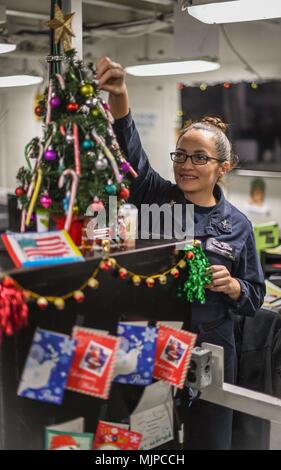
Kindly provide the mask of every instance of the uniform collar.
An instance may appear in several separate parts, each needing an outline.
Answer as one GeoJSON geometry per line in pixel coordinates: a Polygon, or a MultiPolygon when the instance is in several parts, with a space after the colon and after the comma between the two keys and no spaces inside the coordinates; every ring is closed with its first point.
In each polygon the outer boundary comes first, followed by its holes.
{"type": "MultiPolygon", "coordinates": [[[[223,191],[219,185],[215,185],[213,194],[218,202],[210,212],[206,214],[206,216],[201,218],[199,222],[195,226],[195,237],[216,236],[223,234],[232,233],[231,211],[231,207],[229,203],[225,198],[223,191]]],[[[181,193],[181,200],[185,200],[182,191],[181,193]]]]}

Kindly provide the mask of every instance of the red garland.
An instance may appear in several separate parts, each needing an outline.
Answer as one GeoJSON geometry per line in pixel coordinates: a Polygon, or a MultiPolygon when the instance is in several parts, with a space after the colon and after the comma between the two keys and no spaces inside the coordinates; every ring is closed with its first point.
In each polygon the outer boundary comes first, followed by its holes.
{"type": "Polygon", "coordinates": [[[19,331],[23,327],[27,325],[28,317],[28,307],[26,303],[26,296],[23,290],[19,288],[19,287],[14,280],[8,277],[4,277],[4,278],[0,283],[0,342],[2,339],[4,333],[8,336],[11,336],[19,331]]]}

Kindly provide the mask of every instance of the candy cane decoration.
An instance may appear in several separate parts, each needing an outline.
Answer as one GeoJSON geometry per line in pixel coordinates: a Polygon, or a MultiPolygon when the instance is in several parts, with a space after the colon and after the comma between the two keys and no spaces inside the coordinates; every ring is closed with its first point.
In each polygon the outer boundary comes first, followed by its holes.
{"type": "Polygon", "coordinates": [[[51,119],[51,107],[50,103],[52,96],[53,89],[53,85],[52,80],[50,80],[49,87],[48,99],[47,104],[46,124],[48,125],[50,123],[51,119]]]}
{"type": "Polygon", "coordinates": [[[70,199],[65,223],[64,228],[67,231],[71,230],[70,229],[72,219],[73,209],[78,187],[78,176],[75,171],[70,169],[66,169],[62,174],[59,180],[59,181],[58,185],[60,189],[64,186],[65,182],[65,178],[68,174],[72,177],[72,181],[70,199]]]}
{"type": "Polygon", "coordinates": [[[63,91],[65,91],[65,83],[64,79],[61,74],[56,74],[56,77],[59,83],[62,90],[63,91]]]}
{"type": "MultiPolygon", "coordinates": [[[[21,219],[21,227],[20,229],[21,233],[24,233],[26,228],[26,220],[27,210],[25,209],[22,210],[21,219]]],[[[28,200],[30,200],[34,189],[35,184],[35,180],[33,179],[30,184],[28,188],[27,195],[28,200]]]]}
{"type": "Polygon", "coordinates": [[[74,151],[75,165],[76,173],[79,177],[81,174],[80,153],[79,138],[78,125],[74,122],[73,125],[73,129],[74,147],[74,151]]]}
{"type": "Polygon", "coordinates": [[[95,129],[93,129],[92,132],[93,137],[96,143],[101,146],[104,152],[104,153],[110,162],[117,181],[121,182],[123,178],[121,174],[119,173],[119,169],[115,159],[113,155],[101,137],[96,133],[95,129]]]}
{"type": "Polygon", "coordinates": [[[30,224],[31,217],[35,207],[39,194],[42,182],[42,171],[39,167],[37,170],[37,177],[34,190],[30,203],[27,214],[26,221],[26,226],[29,226],[30,224]]]}

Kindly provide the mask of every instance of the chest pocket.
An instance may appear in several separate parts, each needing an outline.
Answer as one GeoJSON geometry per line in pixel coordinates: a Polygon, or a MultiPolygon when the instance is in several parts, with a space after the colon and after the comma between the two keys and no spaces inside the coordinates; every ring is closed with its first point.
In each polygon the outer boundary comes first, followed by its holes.
{"type": "Polygon", "coordinates": [[[232,272],[233,264],[236,258],[235,248],[226,242],[220,241],[215,238],[209,238],[206,240],[206,244],[205,248],[207,253],[206,253],[211,264],[221,265],[221,264],[226,266],[230,272],[232,272]]]}

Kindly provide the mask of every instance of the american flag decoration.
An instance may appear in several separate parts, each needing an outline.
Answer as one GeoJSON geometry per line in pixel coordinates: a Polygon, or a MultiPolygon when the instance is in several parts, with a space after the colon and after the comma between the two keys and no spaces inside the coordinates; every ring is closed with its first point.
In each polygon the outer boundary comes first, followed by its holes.
{"type": "Polygon", "coordinates": [[[31,260],[35,258],[41,257],[68,256],[71,252],[71,248],[67,244],[65,240],[62,240],[60,236],[53,236],[49,237],[39,238],[38,237],[26,239],[19,243],[27,259],[31,260]]]}
{"type": "Polygon", "coordinates": [[[5,233],[2,237],[3,242],[10,256],[17,267],[27,267],[67,263],[79,261],[83,261],[84,259],[81,253],[73,242],[68,233],[63,230],[61,231],[42,233],[5,233]]]}

